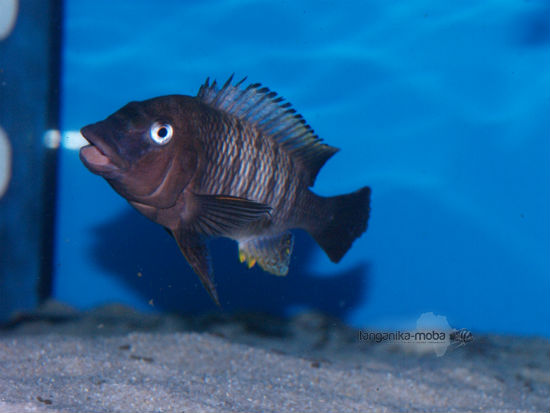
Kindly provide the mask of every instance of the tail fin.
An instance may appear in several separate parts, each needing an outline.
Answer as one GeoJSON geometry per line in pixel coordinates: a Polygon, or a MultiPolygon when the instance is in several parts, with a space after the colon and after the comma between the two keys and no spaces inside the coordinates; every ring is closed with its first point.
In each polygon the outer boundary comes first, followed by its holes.
{"type": "Polygon", "coordinates": [[[306,229],[333,262],[339,262],[351,246],[355,239],[359,237],[367,228],[367,223],[370,212],[370,195],[371,191],[369,187],[364,187],[361,189],[349,194],[331,197],[322,197],[312,194],[316,198],[315,207],[311,209],[313,213],[310,218],[306,229]]]}

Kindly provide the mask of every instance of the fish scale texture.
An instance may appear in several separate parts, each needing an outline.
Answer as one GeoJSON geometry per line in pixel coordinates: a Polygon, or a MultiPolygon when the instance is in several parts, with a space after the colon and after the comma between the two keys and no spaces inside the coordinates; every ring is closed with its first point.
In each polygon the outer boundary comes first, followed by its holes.
{"type": "Polygon", "coordinates": [[[258,135],[259,132],[235,119],[228,119],[220,115],[212,119],[210,126],[200,138],[204,139],[205,158],[209,160],[202,178],[199,192],[204,193],[230,195],[257,201],[273,206],[273,218],[276,224],[286,219],[296,198],[297,185],[290,177],[296,175],[295,168],[290,159],[286,154],[276,148],[276,143],[258,135]]]}

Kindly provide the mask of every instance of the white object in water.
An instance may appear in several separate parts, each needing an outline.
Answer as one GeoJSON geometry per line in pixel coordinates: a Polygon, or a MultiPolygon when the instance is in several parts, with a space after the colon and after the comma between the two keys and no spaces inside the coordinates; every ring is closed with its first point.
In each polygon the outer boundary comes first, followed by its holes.
{"type": "Polygon", "coordinates": [[[75,150],[79,150],[83,146],[88,144],[87,140],[81,135],[80,131],[76,130],[65,131],[62,135],[63,136],[62,141],[62,146],[67,149],[75,150]]]}
{"type": "Polygon", "coordinates": [[[0,41],[8,37],[14,28],[17,17],[19,2],[18,0],[0,0],[0,41]]]}
{"type": "Polygon", "coordinates": [[[46,148],[52,149],[56,149],[59,147],[61,140],[61,135],[59,130],[54,129],[50,129],[45,132],[43,138],[43,143],[46,148]]]}
{"type": "Polygon", "coordinates": [[[2,198],[6,191],[11,177],[11,161],[12,155],[11,146],[6,133],[0,125],[0,198],[2,198]]]}

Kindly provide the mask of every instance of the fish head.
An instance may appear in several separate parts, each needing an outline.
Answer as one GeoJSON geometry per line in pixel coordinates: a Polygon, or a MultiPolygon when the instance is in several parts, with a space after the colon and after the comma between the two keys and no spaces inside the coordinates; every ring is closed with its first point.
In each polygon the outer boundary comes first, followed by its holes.
{"type": "Polygon", "coordinates": [[[130,202],[135,202],[158,208],[169,208],[175,204],[179,196],[188,184],[195,173],[197,162],[197,152],[192,143],[191,123],[188,109],[191,97],[173,95],[161,97],[140,102],[131,102],[102,121],[83,127],[81,133],[90,144],[80,149],[80,157],[85,166],[92,172],[105,178],[116,191],[130,202]]]}

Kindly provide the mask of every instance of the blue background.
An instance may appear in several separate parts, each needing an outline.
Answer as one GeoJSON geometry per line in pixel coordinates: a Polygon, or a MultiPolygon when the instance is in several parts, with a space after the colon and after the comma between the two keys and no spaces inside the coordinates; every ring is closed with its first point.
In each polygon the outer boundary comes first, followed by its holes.
{"type": "Polygon", "coordinates": [[[79,160],[70,131],[104,118],[129,101],[176,93],[194,95],[207,75],[224,81],[231,73],[261,82],[290,100],[323,139],[342,150],[324,166],[313,189],[324,196],[345,193],[368,184],[372,189],[372,213],[368,232],[358,240],[340,264],[333,264],[305,233],[299,233],[288,277],[278,277],[238,264],[236,243],[226,240],[213,241],[214,269],[223,311],[256,310],[285,315],[308,308],[329,312],[358,327],[397,328],[408,326],[427,310],[446,316],[451,326],[481,332],[550,335],[550,150],[550,6],[548,1],[287,1],[155,1],[67,0],[66,5],[62,124],[66,136],[61,154],[55,297],[84,309],[113,300],[144,310],[182,312],[217,311],[173,242],[162,229],[138,214],[101,179],[87,171],[79,160]]]}

